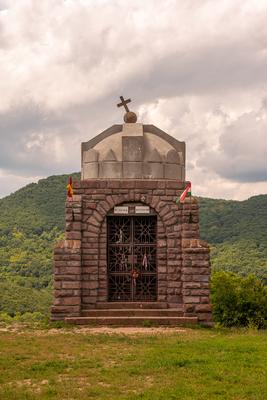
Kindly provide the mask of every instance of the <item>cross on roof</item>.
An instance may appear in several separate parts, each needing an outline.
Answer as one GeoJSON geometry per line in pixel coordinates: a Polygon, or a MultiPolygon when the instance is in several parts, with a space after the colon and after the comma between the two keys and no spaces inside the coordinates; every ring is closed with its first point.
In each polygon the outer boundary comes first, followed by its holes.
{"type": "Polygon", "coordinates": [[[127,104],[131,102],[131,99],[129,99],[125,100],[123,96],[120,96],[121,102],[122,103],[117,104],[117,107],[125,106],[124,107],[127,113],[128,111],[129,113],[129,109],[127,105],[127,104]]]}

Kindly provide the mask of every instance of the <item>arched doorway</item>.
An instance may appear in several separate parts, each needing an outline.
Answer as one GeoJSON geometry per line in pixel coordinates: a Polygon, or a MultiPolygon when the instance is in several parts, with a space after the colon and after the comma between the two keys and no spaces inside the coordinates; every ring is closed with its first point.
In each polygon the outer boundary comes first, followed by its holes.
{"type": "Polygon", "coordinates": [[[108,300],[113,302],[138,301],[157,301],[157,285],[158,281],[157,272],[157,217],[149,207],[138,204],[131,204],[115,207],[107,217],[107,252],[108,300]]]}

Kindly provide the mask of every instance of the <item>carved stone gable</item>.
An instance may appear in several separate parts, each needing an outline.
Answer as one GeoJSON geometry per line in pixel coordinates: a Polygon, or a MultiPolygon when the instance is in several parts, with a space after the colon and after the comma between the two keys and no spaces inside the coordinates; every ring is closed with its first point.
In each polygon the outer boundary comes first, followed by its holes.
{"type": "Polygon", "coordinates": [[[161,179],[172,179],[184,181],[185,177],[185,143],[179,141],[152,125],[126,123],[122,125],[115,125],[97,136],[88,142],[82,144],[82,179],[100,178],[161,179]]]}

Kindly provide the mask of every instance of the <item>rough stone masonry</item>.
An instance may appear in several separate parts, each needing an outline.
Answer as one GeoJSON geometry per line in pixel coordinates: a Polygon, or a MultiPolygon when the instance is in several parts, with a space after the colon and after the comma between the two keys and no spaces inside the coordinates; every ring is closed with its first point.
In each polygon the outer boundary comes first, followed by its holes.
{"type": "MultiPolygon", "coordinates": [[[[186,184],[185,177],[185,143],[177,140],[154,126],[137,123],[131,112],[128,123],[127,111],[124,124],[113,126],[82,145],[81,181],[74,182],[74,195],[72,201],[66,201],[66,230],[65,239],[57,244],[54,253],[54,304],[52,308],[52,320],[61,320],[71,318],[79,320],[86,312],[112,308],[127,308],[178,310],[184,322],[197,321],[211,326],[212,320],[209,283],[210,275],[210,252],[208,244],[199,239],[199,213],[197,199],[187,197],[184,203],[176,203],[176,199],[182,192],[186,184]],[[136,222],[141,221],[149,232],[149,215],[156,217],[156,231],[148,237],[139,232],[140,241],[134,231],[136,222]],[[112,234],[116,235],[116,228],[119,234],[111,244],[112,234]]],[[[112,319],[101,319],[104,324],[112,319]]],[[[172,321],[166,317],[165,322],[172,321]]]]}

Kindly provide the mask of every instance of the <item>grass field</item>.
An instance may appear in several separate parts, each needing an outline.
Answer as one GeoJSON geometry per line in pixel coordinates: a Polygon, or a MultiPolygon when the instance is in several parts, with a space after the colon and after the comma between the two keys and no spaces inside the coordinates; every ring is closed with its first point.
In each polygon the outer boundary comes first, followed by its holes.
{"type": "Polygon", "coordinates": [[[87,329],[68,328],[60,329],[34,329],[18,327],[17,329],[1,329],[0,336],[0,400],[58,399],[62,400],[81,399],[130,399],[156,400],[165,399],[228,399],[241,400],[246,399],[267,400],[267,332],[218,330],[214,329],[182,329],[175,331],[150,332],[146,333],[119,334],[114,330],[111,334],[94,333],[87,329]]]}

